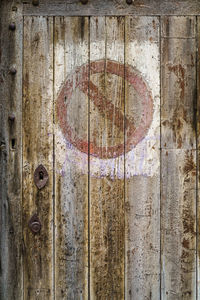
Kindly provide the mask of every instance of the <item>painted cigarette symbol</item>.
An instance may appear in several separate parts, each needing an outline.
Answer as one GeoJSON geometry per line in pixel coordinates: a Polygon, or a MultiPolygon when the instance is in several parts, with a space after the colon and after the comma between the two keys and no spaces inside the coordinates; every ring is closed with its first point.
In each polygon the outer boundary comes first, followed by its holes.
{"type": "Polygon", "coordinates": [[[151,93],[147,85],[141,75],[134,69],[128,65],[125,66],[119,62],[108,60],[100,60],[91,62],[90,65],[84,65],[76,69],[74,73],[67,79],[60,92],[56,103],[57,107],[57,116],[60,127],[65,138],[78,149],[84,153],[88,153],[88,141],[82,139],[72,134],[72,129],[70,125],[67,121],[68,105],[74,90],[78,88],[84,93],[89,96],[89,99],[97,106],[100,113],[106,113],[106,116],[118,127],[123,131],[123,124],[125,124],[126,130],[125,146],[123,142],[106,148],[97,146],[96,144],[90,141],[90,154],[100,158],[112,158],[117,157],[123,154],[125,149],[126,153],[136,146],[145,136],[152,121],[153,115],[153,101],[151,93]],[[134,122],[125,116],[121,109],[114,106],[111,99],[107,99],[104,95],[100,93],[97,86],[89,79],[89,71],[91,76],[95,74],[106,72],[124,78],[135,90],[138,94],[140,98],[142,109],[142,111],[139,125],[135,126],[134,122]],[[113,117],[113,111],[115,111],[115,115],[113,117]],[[66,103],[65,98],[69,101],[66,103]]]}

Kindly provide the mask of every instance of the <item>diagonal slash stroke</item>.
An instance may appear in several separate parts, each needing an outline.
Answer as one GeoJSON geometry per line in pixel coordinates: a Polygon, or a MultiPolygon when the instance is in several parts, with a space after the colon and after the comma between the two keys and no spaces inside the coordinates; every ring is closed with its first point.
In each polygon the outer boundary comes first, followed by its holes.
{"type": "Polygon", "coordinates": [[[88,82],[83,82],[85,83],[81,84],[80,89],[86,94],[88,94],[89,98],[93,100],[93,102],[101,113],[107,113],[107,116],[112,122],[113,118],[112,119],[114,110],[115,112],[114,124],[123,131],[123,121],[126,125],[126,128],[129,128],[129,130],[135,130],[135,126],[126,118],[119,108],[115,106],[115,105],[99,92],[98,88],[95,84],[90,81],[89,82],[89,94],[88,91],[88,82]]]}

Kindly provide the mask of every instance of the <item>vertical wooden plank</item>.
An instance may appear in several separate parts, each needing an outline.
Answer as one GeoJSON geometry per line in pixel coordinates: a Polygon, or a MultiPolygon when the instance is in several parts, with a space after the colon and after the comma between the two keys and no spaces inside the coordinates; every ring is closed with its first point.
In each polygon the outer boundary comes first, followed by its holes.
{"type": "Polygon", "coordinates": [[[161,66],[162,81],[161,116],[162,165],[161,170],[162,174],[161,181],[161,247],[162,279],[161,283],[162,295],[162,299],[196,299],[196,49],[195,32],[196,22],[194,17],[162,17],[162,42],[161,51],[162,55],[161,66]]]}
{"type": "Polygon", "coordinates": [[[22,281],[23,277],[22,262],[22,233],[21,226],[22,188],[22,171],[21,167],[22,161],[21,127],[22,109],[21,105],[22,99],[22,46],[23,34],[22,5],[17,1],[1,1],[0,6],[0,169],[0,260],[0,299],[4,300],[9,299],[22,299],[22,281]],[[15,67],[17,71],[16,75],[12,75],[9,70],[11,67],[15,67]],[[8,29],[11,23],[15,23],[16,27],[14,31],[8,29]]]}
{"type": "Polygon", "coordinates": [[[162,290],[162,299],[196,299],[196,261],[195,257],[196,247],[196,192],[195,188],[196,182],[196,150],[185,150],[185,151],[178,149],[176,151],[169,149],[163,149],[162,152],[162,200],[161,204],[162,220],[162,290]]]}
{"type": "Polygon", "coordinates": [[[126,17],[125,26],[125,61],[126,65],[125,76],[125,105],[126,119],[130,120],[133,119],[134,127],[133,132],[129,125],[125,123],[126,132],[125,139],[125,176],[126,199],[125,203],[126,211],[125,219],[126,227],[126,234],[125,238],[126,242],[125,251],[126,266],[125,273],[125,283],[126,299],[160,299],[160,189],[160,109],[160,78],[159,29],[159,18],[155,17],[126,17]]]}
{"type": "Polygon", "coordinates": [[[163,94],[162,101],[162,148],[171,149],[196,149],[196,82],[196,57],[195,26],[196,22],[194,17],[172,17],[174,18],[163,17],[162,28],[162,55],[164,60],[162,63],[162,70],[163,74],[162,85],[163,94]]]}
{"type": "Polygon", "coordinates": [[[24,17],[24,61],[23,84],[23,169],[23,225],[24,247],[24,299],[53,299],[53,196],[53,98],[53,19],[42,17],[24,17]],[[34,183],[34,171],[41,163],[47,170],[49,176],[47,184],[43,189],[39,190],[34,183]],[[42,227],[40,232],[36,234],[32,233],[28,225],[29,220],[36,213],[40,220],[42,227]]]}
{"type": "Polygon", "coordinates": [[[199,74],[200,70],[200,17],[197,17],[197,34],[196,32],[197,40],[197,119],[196,117],[197,123],[197,227],[197,256],[197,299],[200,299],[200,248],[200,240],[199,236],[200,230],[200,200],[199,195],[200,195],[199,191],[200,183],[200,136],[200,78],[199,74]]]}
{"type": "Polygon", "coordinates": [[[89,86],[90,104],[90,214],[90,269],[91,299],[123,299],[124,295],[124,124],[124,119],[123,115],[124,111],[124,17],[92,17],[90,25],[90,82],[89,86]]]}
{"type": "Polygon", "coordinates": [[[56,230],[55,253],[56,299],[88,299],[88,97],[87,92],[83,92],[81,88],[83,84],[88,85],[89,40],[89,22],[88,18],[82,17],[75,17],[65,18],[55,17],[55,38],[54,65],[55,69],[54,73],[55,83],[54,87],[55,93],[55,114],[56,118],[55,139],[55,158],[56,176],[55,180],[56,188],[55,214],[56,230]],[[85,147],[83,150],[81,140],[84,140],[85,147]]]}

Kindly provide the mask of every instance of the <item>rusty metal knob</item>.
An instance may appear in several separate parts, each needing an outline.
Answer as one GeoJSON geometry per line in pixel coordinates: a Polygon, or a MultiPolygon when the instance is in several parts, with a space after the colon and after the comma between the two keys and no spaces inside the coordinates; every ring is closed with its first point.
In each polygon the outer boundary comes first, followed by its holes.
{"type": "Polygon", "coordinates": [[[33,215],[29,221],[29,227],[33,233],[37,233],[40,232],[41,228],[41,223],[37,215],[35,215],[37,214],[33,215]]]}

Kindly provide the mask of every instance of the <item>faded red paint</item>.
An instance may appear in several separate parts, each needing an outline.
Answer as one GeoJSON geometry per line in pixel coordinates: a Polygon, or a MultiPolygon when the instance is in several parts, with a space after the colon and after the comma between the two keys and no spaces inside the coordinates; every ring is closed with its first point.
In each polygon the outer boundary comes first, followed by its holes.
{"type": "Polygon", "coordinates": [[[118,62],[107,60],[93,61],[88,65],[84,65],[76,69],[72,76],[68,78],[62,88],[57,100],[57,115],[59,124],[65,138],[78,149],[84,153],[88,153],[88,142],[75,136],[72,137],[72,129],[67,122],[67,107],[73,92],[77,87],[88,96],[98,108],[101,113],[105,113],[110,120],[113,120],[113,112],[115,112],[114,124],[123,131],[123,123],[126,127],[126,143],[125,148],[123,143],[110,147],[99,147],[90,141],[90,154],[102,158],[111,158],[116,157],[124,153],[124,147],[126,152],[130,151],[134,147],[144,138],[151,123],[153,116],[153,100],[150,92],[142,77],[129,65],[125,66],[118,62]],[[105,72],[116,75],[123,78],[130,83],[139,95],[140,95],[143,109],[139,126],[135,128],[134,124],[129,120],[119,108],[115,107],[110,99],[106,99],[104,95],[100,93],[99,88],[89,80],[89,71],[91,75],[105,72]],[[65,98],[67,98],[67,102],[66,104],[65,98]]]}

